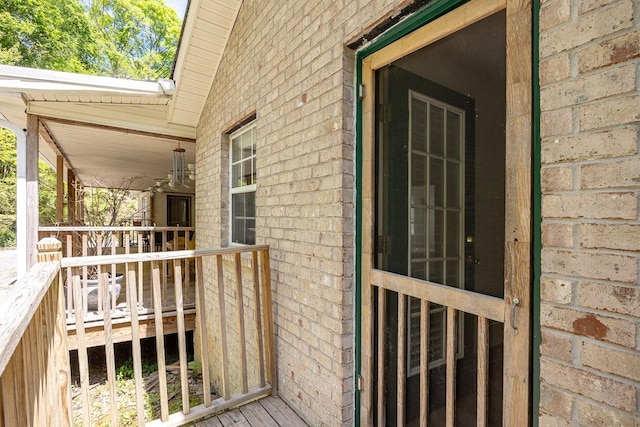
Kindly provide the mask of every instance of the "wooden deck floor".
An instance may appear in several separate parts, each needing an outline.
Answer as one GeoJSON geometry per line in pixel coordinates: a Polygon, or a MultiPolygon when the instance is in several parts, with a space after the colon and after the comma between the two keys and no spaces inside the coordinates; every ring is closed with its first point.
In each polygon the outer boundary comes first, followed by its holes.
{"type": "Polygon", "coordinates": [[[305,427],[308,425],[300,418],[278,397],[270,396],[238,408],[195,423],[195,427],[220,427],[224,426],[251,427],[305,427]]]}

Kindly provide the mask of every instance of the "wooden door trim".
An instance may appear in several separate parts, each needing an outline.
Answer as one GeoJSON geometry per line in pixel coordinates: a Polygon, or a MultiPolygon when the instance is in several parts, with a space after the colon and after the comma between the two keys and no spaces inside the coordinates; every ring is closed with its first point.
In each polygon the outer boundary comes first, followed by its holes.
{"type": "Polygon", "coordinates": [[[505,322],[504,331],[504,346],[517,349],[504,360],[503,418],[505,426],[530,420],[529,399],[530,389],[529,378],[530,362],[531,260],[532,229],[531,225],[532,145],[532,0],[488,0],[469,2],[448,13],[362,59],[361,81],[365,89],[361,96],[362,173],[361,288],[361,363],[364,385],[361,395],[360,425],[373,425],[373,400],[372,390],[374,361],[372,319],[374,302],[371,288],[374,260],[374,237],[373,220],[375,212],[374,164],[375,104],[374,76],[376,70],[410,53],[420,49],[494,13],[506,8],[507,63],[506,68],[507,89],[506,166],[505,205],[514,209],[506,209],[505,222],[505,291],[502,318],[505,322]],[[515,297],[520,301],[514,311],[519,333],[510,327],[511,308],[515,297]]]}

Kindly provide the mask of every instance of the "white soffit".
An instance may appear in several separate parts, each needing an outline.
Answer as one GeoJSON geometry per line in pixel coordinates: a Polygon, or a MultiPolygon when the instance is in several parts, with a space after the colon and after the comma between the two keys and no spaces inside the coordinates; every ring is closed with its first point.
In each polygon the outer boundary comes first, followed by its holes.
{"type": "Polygon", "coordinates": [[[193,127],[197,126],[214,78],[238,14],[242,0],[190,0],[189,8],[178,52],[173,76],[177,87],[176,93],[169,105],[169,123],[193,127]]]}

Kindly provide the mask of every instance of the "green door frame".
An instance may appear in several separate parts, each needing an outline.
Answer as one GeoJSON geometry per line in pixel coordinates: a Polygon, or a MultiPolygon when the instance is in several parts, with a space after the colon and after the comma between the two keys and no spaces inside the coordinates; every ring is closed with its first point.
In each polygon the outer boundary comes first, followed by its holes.
{"type": "MultiPolygon", "coordinates": [[[[532,245],[532,278],[533,282],[532,297],[532,361],[531,402],[532,414],[537,414],[540,395],[540,384],[538,380],[540,372],[540,355],[538,349],[541,341],[539,308],[540,304],[541,244],[541,210],[540,155],[541,151],[540,138],[540,110],[538,74],[539,64],[538,45],[540,0],[532,0],[533,16],[533,50],[533,112],[532,131],[533,135],[532,184],[532,245]]],[[[355,426],[360,426],[360,392],[358,387],[361,369],[361,310],[362,288],[361,280],[362,250],[361,238],[362,220],[362,97],[358,96],[356,103],[356,214],[355,271],[355,340],[356,344],[355,361],[355,414],[355,426]]],[[[362,82],[362,64],[366,57],[452,10],[468,2],[470,0],[434,0],[410,17],[388,30],[372,42],[356,52],[356,88],[360,93],[362,82]]],[[[533,416],[533,426],[538,427],[538,418],[533,416]]]]}

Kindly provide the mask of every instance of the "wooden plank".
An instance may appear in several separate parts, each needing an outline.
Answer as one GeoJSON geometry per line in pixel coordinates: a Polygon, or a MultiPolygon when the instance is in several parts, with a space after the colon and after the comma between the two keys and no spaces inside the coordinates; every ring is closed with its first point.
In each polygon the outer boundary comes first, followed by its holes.
{"type": "Polygon", "coordinates": [[[277,382],[275,344],[275,339],[273,315],[273,306],[271,284],[271,275],[269,251],[268,247],[259,250],[260,266],[262,307],[263,323],[265,342],[266,375],[269,382],[272,386],[272,393],[277,393],[276,386],[277,382]]]}
{"type": "Polygon", "coordinates": [[[264,407],[258,402],[252,402],[247,405],[241,406],[239,409],[242,414],[251,426],[279,427],[279,424],[275,421],[264,407]]]}
{"type": "Polygon", "coordinates": [[[159,261],[152,261],[152,284],[153,288],[152,292],[153,298],[156,334],[156,348],[159,378],[160,392],[161,416],[161,420],[165,422],[168,421],[168,399],[166,369],[163,326],[161,314],[162,306],[160,291],[161,284],[160,269],[159,261]]]}
{"type": "Polygon", "coordinates": [[[253,251],[251,252],[252,258],[253,294],[254,300],[254,308],[255,330],[256,343],[258,367],[259,385],[260,387],[264,387],[266,382],[265,375],[265,367],[264,354],[263,339],[262,316],[261,312],[260,299],[259,269],[258,262],[258,256],[257,252],[253,251]]]}
{"type": "Polygon", "coordinates": [[[190,414],[184,414],[181,412],[171,414],[165,422],[159,419],[147,423],[146,427],[175,427],[184,425],[190,422],[195,421],[231,408],[234,408],[257,399],[265,396],[271,393],[271,387],[268,386],[264,388],[252,387],[247,394],[237,394],[231,395],[230,399],[219,398],[214,400],[211,406],[207,408],[203,405],[199,405],[191,409],[190,414]]]}
{"type": "Polygon", "coordinates": [[[64,208],[64,159],[62,155],[57,155],[56,158],[56,222],[63,222],[64,220],[63,216],[64,208]]]}
{"type": "Polygon", "coordinates": [[[248,391],[247,366],[246,340],[245,333],[244,308],[242,273],[241,254],[237,252],[234,256],[236,291],[236,297],[237,319],[239,355],[241,359],[241,382],[242,392],[245,393],[248,391]]]}
{"type": "Polygon", "coordinates": [[[386,390],[385,392],[386,384],[385,375],[386,353],[385,345],[386,341],[386,315],[387,305],[386,290],[378,287],[378,293],[377,328],[377,367],[378,365],[377,374],[377,407],[378,413],[377,415],[378,421],[377,425],[382,426],[386,425],[386,390]]]}
{"type": "Polygon", "coordinates": [[[184,321],[184,315],[182,289],[182,273],[180,260],[174,260],[173,265],[174,287],[176,306],[176,314],[178,329],[178,345],[181,383],[182,401],[183,413],[188,415],[190,407],[188,380],[187,362],[186,341],[184,321]]]}
{"type": "Polygon", "coordinates": [[[146,419],[144,407],[144,395],[142,375],[142,368],[140,334],[136,293],[136,273],[134,268],[129,264],[125,264],[126,277],[127,281],[127,298],[130,309],[129,310],[131,318],[132,354],[136,396],[136,405],[137,421],[138,425],[144,425],[146,419]]]}
{"type": "MultiPolygon", "coordinates": [[[[102,321],[97,323],[85,326],[85,345],[89,348],[97,346],[104,345],[105,339],[103,325],[102,321]]],[[[126,342],[132,340],[132,332],[130,322],[125,319],[125,321],[116,323],[112,323],[112,339],[114,343],[126,342]]],[[[141,339],[155,337],[157,332],[155,317],[155,313],[150,316],[139,316],[139,335],[141,339]]],[[[162,321],[162,328],[165,335],[176,333],[178,332],[177,323],[175,312],[166,312],[161,315],[162,321]]],[[[195,330],[196,322],[196,317],[195,310],[191,310],[185,313],[185,331],[195,330]]],[[[78,348],[78,343],[77,328],[68,330],[68,343],[70,351],[78,348]]]]}
{"type": "Polygon", "coordinates": [[[505,8],[506,0],[486,0],[470,2],[465,4],[444,15],[430,23],[416,30],[389,46],[371,55],[371,67],[375,70],[379,69],[388,64],[439,40],[492,14],[500,10],[505,8]]]}
{"type": "Polygon", "coordinates": [[[273,396],[269,396],[259,400],[259,402],[276,422],[277,422],[279,426],[286,427],[302,427],[307,425],[296,413],[279,398],[273,396]]]}
{"type": "Polygon", "coordinates": [[[98,278],[99,282],[99,293],[102,297],[104,320],[105,344],[105,354],[107,373],[107,381],[109,385],[110,407],[110,418],[112,426],[118,426],[118,413],[116,388],[115,356],[113,338],[112,340],[111,310],[110,306],[111,302],[108,296],[109,286],[109,274],[107,271],[103,272],[99,272],[98,278]]]}
{"type": "MultiPolygon", "coordinates": [[[[76,309],[75,317],[76,326],[78,357],[81,391],[83,427],[87,427],[91,425],[89,392],[89,379],[88,358],[84,325],[84,310],[80,309],[76,309]]],[[[75,271],[72,279],[75,307],[82,307],[82,293],[80,277],[75,271]]]]}
{"type": "Polygon", "coordinates": [[[1,377],[0,378],[0,392],[2,395],[4,418],[4,425],[9,426],[17,426],[24,425],[26,420],[21,419],[18,409],[19,401],[20,397],[16,395],[17,388],[15,371],[15,364],[13,360],[6,365],[1,377]]]}
{"type": "MultiPolygon", "coordinates": [[[[205,407],[209,407],[211,403],[210,372],[209,359],[209,352],[208,337],[209,333],[206,316],[206,300],[204,288],[204,278],[202,261],[202,257],[195,258],[196,278],[196,303],[197,311],[198,331],[200,338],[200,354],[202,366],[203,383],[204,403],[205,407]]],[[[260,385],[264,388],[264,383],[260,385]]]]}
{"type": "Polygon", "coordinates": [[[455,423],[456,389],[456,367],[457,333],[456,310],[452,307],[447,307],[446,354],[446,427],[454,427],[455,423]]]}
{"type": "MultiPolygon", "coordinates": [[[[73,308],[72,286],[68,284],[67,289],[67,308],[66,317],[70,318],[73,308]]],[[[73,256],[73,234],[69,232],[66,236],[66,256],[69,257],[73,256]]],[[[71,269],[69,266],[66,270],[67,279],[70,284],[70,279],[72,275],[71,269]]]]}
{"type": "Polygon", "coordinates": [[[55,292],[57,295],[54,306],[55,320],[55,329],[53,367],[55,367],[56,393],[60,402],[60,409],[55,411],[60,417],[60,425],[65,426],[70,425],[72,420],[71,383],[71,369],[69,359],[69,353],[66,336],[65,305],[65,300],[61,274],[59,272],[55,292]]]}
{"type": "Polygon", "coordinates": [[[242,427],[240,426],[248,427],[252,427],[242,414],[239,409],[235,409],[230,411],[223,413],[218,416],[219,421],[221,422],[223,426],[234,426],[242,427]]]}
{"type": "Polygon", "coordinates": [[[532,232],[531,227],[532,161],[532,58],[532,0],[508,0],[506,12],[506,103],[507,119],[506,130],[505,235],[505,319],[509,318],[511,305],[516,297],[520,302],[515,311],[517,319],[517,333],[504,321],[503,408],[503,418],[505,425],[532,418],[529,410],[530,338],[531,286],[531,252],[532,232]]]}
{"type": "Polygon", "coordinates": [[[397,321],[398,325],[397,338],[397,344],[398,348],[396,364],[397,366],[397,415],[397,426],[405,426],[405,420],[406,372],[406,343],[405,338],[407,326],[407,296],[399,292],[398,297],[398,306],[397,321]]]}
{"type": "Polygon", "coordinates": [[[226,315],[224,289],[224,276],[222,255],[217,255],[216,258],[217,282],[218,298],[218,307],[220,326],[220,334],[222,358],[221,359],[222,381],[222,395],[225,400],[229,400],[230,396],[229,371],[229,364],[228,347],[226,325],[226,315]]]}
{"type": "Polygon", "coordinates": [[[39,263],[18,280],[15,285],[3,292],[3,296],[0,300],[0,345],[0,374],[2,373],[13,354],[49,287],[58,273],[59,265],[56,261],[48,263],[39,263]]]}
{"type": "Polygon", "coordinates": [[[482,317],[478,317],[477,346],[478,344],[477,355],[477,414],[476,418],[478,427],[483,427],[487,425],[487,408],[488,374],[488,355],[489,357],[488,348],[489,335],[488,328],[488,320],[482,317]]]}
{"type": "Polygon", "coordinates": [[[269,245],[252,245],[254,246],[233,247],[213,249],[201,249],[181,251],[159,252],[137,254],[124,254],[101,256],[87,256],[68,258],[64,258],[60,261],[62,268],[100,265],[113,263],[120,264],[138,262],[144,262],[168,260],[210,256],[225,255],[232,255],[237,252],[262,251],[268,251],[269,245]]]}
{"type": "Polygon", "coordinates": [[[195,427],[223,427],[221,422],[219,421],[218,417],[213,417],[200,421],[196,422],[195,427]]]}
{"type": "Polygon", "coordinates": [[[428,426],[429,402],[429,348],[430,326],[430,302],[426,300],[421,300],[420,344],[420,426],[428,426]]]}
{"type": "Polygon", "coordinates": [[[397,274],[372,269],[371,276],[372,284],[397,292],[402,292],[409,296],[421,299],[425,299],[437,304],[453,308],[470,314],[483,316],[496,321],[503,323],[505,314],[505,300],[439,284],[407,277],[397,274]]]}

